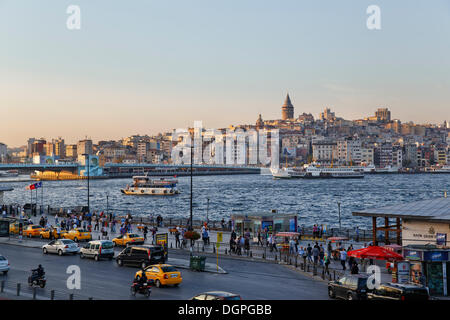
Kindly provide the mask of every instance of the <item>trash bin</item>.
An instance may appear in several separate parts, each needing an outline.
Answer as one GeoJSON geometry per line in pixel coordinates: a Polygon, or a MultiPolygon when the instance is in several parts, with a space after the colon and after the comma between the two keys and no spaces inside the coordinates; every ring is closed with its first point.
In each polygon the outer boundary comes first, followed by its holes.
{"type": "Polygon", "coordinates": [[[190,259],[190,269],[197,271],[204,271],[205,269],[205,263],[206,257],[204,256],[191,256],[190,259]]]}

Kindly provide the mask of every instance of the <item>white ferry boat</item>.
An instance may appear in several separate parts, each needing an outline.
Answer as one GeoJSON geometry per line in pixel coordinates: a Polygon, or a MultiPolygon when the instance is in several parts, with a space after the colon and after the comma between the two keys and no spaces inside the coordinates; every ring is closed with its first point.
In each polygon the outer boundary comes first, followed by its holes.
{"type": "Polygon", "coordinates": [[[5,171],[0,171],[0,177],[17,177],[19,174],[18,170],[9,170],[5,171]]]}
{"type": "Polygon", "coordinates": [[[375,171],[377,173],[398,173],[399,171],[399,167],[389,165],[383,168],[376,168],[375,171]]]}
{"type": "Polygon", "coordinates": [[[133,185],[131,186],[127,185],[126,189],[121,189],[121,192],[126,195],[175,195],[180,193],[177,187],[178,180],[174,178],[157,178],[146,176],[134,176],[133,179],[133,185]]]}
{"type": "Polygon", "coordinates": [[[305,173],[303,177],[308,179],[317,178],[363,178],[364,176],[363,171],[350,167],[326,167],[318,165],[313,163],[314,164],[305,165],[305,173]]]}
{"type": "Polygon", "coordinates": [[[432,172],[437,173],[450,173],[450,165],[446,165],[444,166],[440,167],[442,168],[437,168],[432,172]]]}
{"type": "Polygon", "coordinates": [[[297,178],[301,178],[304,176],[304,172],[296,170],[297,169],[291,168],[272,168],[271,170],[273,178],[276,179],[286,179],[297,178]]]}

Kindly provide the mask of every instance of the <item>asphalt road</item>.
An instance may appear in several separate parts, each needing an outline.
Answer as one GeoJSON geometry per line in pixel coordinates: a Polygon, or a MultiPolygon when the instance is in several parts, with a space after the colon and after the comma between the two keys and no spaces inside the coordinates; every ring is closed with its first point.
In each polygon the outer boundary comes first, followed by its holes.
{"type": "MultiPolygon", "coordinates": [[[[24,292],[31,292],[26,283],[30,270],[36,268],[38,264],[42,264],[46,270],[47,285],[44,289],[38,288],[37,292],[38,296],[50,296],[50,290],[54,289],[56,293],[56,299],[68,299],[69,292],[75,293],[74,299],[86,299],[90,297],[97,299],[147,299],[143,296],[131,297],[129,289],[137,268],[129,267],[119,267],[114,260],[110,261],[106,260],[97,262],[92,259],[80,259],[78,255],[72,256],[44,255],[40,249],[8,245],[0,245],[0,253],[9,260],[11,269],[7,276],[0,275],[0,280],[7,280],[8,289],[13,289],[16,282],[22,283],[24,292]],[[81,270],[81,289],[71,291],[67,289],[66,282],[69,276],[66,272],[68,265],[78,265],[81,270]]],[[[150,299],[183,300],[205,291],[221,290],[240,294],[243,299],[268,299],[311,300],[328,299],[326,284],[319,281],[315,281],[297,272],[278,264],[221,258],[219,264],[229,274],[220,274],[204,272],[196,272],[185,269],[180,269],[184,282],[178,287],[171,287],[153,288],[150,299]]],[[[187,254],[169,252],[169,257],[189,259],[187,254]]],[[[213,262],[213,258],[208,257],[206,261],[213,262]]]]}

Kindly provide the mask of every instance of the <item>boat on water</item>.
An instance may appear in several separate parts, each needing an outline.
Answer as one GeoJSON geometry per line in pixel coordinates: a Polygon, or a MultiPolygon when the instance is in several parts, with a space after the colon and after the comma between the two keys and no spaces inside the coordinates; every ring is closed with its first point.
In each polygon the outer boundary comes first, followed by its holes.
{"type": "Polygon", "coordinates": [[[320,178],[363,178],[364,174],[362,170],[352,167],[329,167],[321,166],[318,164],[313,163],[311,164],[305,165],[305,173],[303,178],[309,179],[320,178]]]}
{"type": "Polygon", "coordinates": [[[388,166],[381,168],[376,168],[375,171],[377,173],[398,173],[399,171],[399,167],[395,166],[388,165],[388,166]]]}
{"type": "Polygon", "coordinates": [[[146,176],[134,176],[132,186],[126,185],[128,186],[120,191],[126,195],[175,195],[180,193],[177,187],[178,180],[174,178],[164,178],[162,177],[158,178],[146,176]]]}
{"type": "Polygon", "coordinates": [[[450,165],[445,165],[432,171],[434,173],[450,173],[450,165]]]}
{"type": "Polygon", "coordinates": [[[5,171],[0,171],[0,177],[15,177],[19,176],[19,171],[17,170],[7,170],[5,171]]]}
{"type": "Polygon", "coordinates": [[[276,179],[287,179],[298,178],[302,178],[304,174],[305,173],[300,170],[298,170],[294,168],[272,168],[271,170],[273,178],[276,179]]]}

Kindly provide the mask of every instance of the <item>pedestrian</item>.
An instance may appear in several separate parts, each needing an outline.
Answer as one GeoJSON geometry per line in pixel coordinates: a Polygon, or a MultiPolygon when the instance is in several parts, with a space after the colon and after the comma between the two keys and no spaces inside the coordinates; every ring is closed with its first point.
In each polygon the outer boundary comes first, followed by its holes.
{"type": "Polygon", "coordinates": [[[324,257],[324,263],[325,269],[325,273],[329,274],[330,257],[328,254],[325,254],[324,257]]]}
{"type": "Polygon", "coordinates": [[[346,269],[346,264],[347,256],[347,252],[342,248],[340,252],[340,257],[341,265],[342,265],[344,272],[346,269]]]}
{"type": "Polygon", "coordinates": [[[175,232],[176,248],[180,247],[181,249],[180,238],[180,230],[179,232],[178,227],[175,232]]]}
{"type": "Polygon", "coordinates": [[[312,255],[312,248],[310,244],[309,243],[306,250],[307,252],[307,257],[308,261],[312,263],[313,262],[312,255]]]}
{"type": "Polygon", "coordinates": [[[359,272],[359,270],[358,265],[356,261],[353,261],[353,263],[351,269],[351,274],[358,274],[359,272]]]}
{"type": "Polygon", "coordinates": [[[147,239],[148,228],[146,224],[143,228],[144,241],[148,240],[147,239]]]}
{"type": "Polygon", "coordinates": [[[325,254],[324,249],[322,245],[322,243],[319,248],[319,262],[322,267],[324,264],[324,258],[325,254]]]}
{"type": "Polygon", "coordinates": [[[312,253],[315,266],[316,265],[318,264],[320,251],[319,247],[315,245],[312,250],[312,253]]]}

